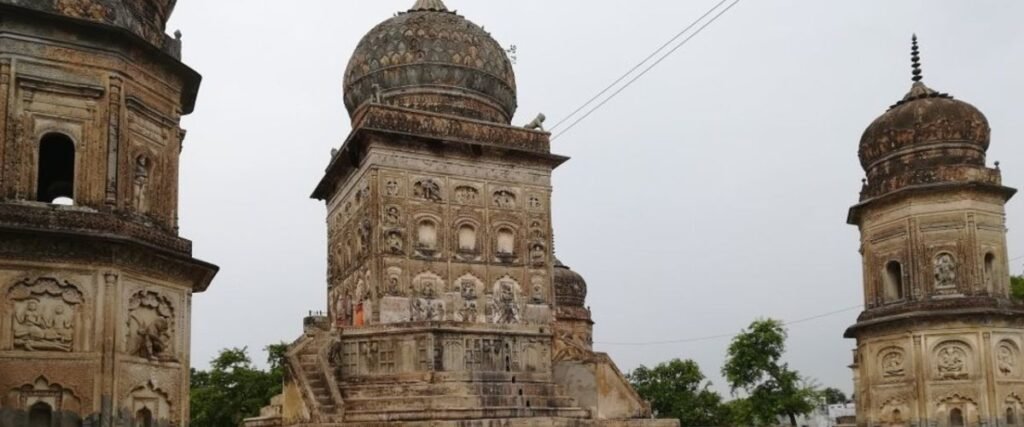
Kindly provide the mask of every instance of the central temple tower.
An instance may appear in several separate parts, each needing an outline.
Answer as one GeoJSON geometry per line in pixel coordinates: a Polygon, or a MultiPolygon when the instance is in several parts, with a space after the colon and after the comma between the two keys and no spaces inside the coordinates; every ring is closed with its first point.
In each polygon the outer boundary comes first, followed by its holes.
{"type": "Polygon", "coordinates": [[[859,203],[850,210],[849,223],[860,227],[863,261],[865,310],[845,335],[857,340],[854,371],[859,426],[1024,426],[1024,306],[1011,300],[1004,205],[1016,191],[1003,185],[997,162],[994,169],[985,164],[991,129],[985,116],[975,107],[924,85],[915,36],[913,49],[914,75],[910,92],[867,128],[860,142],[860,160],[867,174],[859,203]]]}
{"type": "Polygon", "coordinates": [[[509,125],[517,107],[515,75],[506,52],[484,29],[450,10],[439,0],[419,0],[413,7],[373,28],[358,45],[345,74],[345,103],[351,115],[353,131],[333,158],[313,197],[327,203],[329,301],[327,315],[307,318],[307,333],[290,347],[285,392],[261,419],[247,420],[248,425],[402,425],[636,425],[678,425],[672,421],[651,421],[649,406],[639,398],[607,356],[591,351],[590,311],[583,307],[587,287],[581,277],[555,261],[552,251],[551,173],[568,158],[550,153],[548,132],[509,125]]]}

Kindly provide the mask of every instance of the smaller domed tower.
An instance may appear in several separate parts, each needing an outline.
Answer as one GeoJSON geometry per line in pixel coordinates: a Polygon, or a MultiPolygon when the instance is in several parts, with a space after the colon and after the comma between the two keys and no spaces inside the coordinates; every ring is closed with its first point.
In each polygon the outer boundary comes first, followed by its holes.
{"type": "Polygon", "coordinates": [[[849,223],[860,227],[863,262],[865,310],[845,336],[857,339],[854,368],[859,426],[1001,426],[1021,424],[1024,394],[1024,308],[1010,299],[1004,205],[1016,191],[1002,185],[1000,170],[986,165],[986,153],[991,139],[987,118],[975,107],[924,85],[916,36],[913,45],[913,84],[909,93],[869,126],[860,141],[860,160],[867,174],[859,203],[850,210],[849,223]]]}

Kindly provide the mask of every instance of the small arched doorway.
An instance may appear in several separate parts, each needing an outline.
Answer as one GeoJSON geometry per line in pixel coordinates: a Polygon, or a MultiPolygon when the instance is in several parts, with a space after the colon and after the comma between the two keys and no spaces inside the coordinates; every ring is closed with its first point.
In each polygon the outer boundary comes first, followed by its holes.
{"type": "Polygon", "coordinates": [[[28,427],[52,427],[53,411],[51,406],[44,402],[37,402],[30,407],[29,414],[29,420],[28,427]]]}
{"type": "Polygon", "coordinates": [[[962,410],[958,408],[955,408],[950,411],[950,416],[949,425],[952,427],[964,427],[965,425],[964,418],[962,410]]]}
{"type": "Polygon", "coordinates": [[[149,408],[142,408],[136,413],[135,420],[135,427],[153,427],[153,415],[149,408]]]}

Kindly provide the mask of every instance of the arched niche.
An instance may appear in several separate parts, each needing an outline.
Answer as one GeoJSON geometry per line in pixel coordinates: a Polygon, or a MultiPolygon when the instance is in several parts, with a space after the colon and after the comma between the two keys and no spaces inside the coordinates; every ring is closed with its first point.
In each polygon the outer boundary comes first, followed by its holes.
{"type": "Polygon", "coordinates": [[[154,384],[152,380],[147,382],[132,389],[125,403],[125,409],[131,414],[134,420],[140,414],[148,414],[151,418],[154,426],[163,421],[171,420],[172,408],[172,403],[169,397],[169,394],[154,384]]]}

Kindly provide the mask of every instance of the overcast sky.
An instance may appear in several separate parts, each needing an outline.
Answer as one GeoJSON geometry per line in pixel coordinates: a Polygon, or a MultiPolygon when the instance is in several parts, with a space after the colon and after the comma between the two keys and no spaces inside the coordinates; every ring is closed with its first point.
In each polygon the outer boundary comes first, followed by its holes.
{"type": "MultiPolygon", "coordinates": [[[[857,202],[862,174],[856,153],[864,128],[910,88],[909,41],[912,32],[920,35],[926,84],[981,107],[994,127],[989,161],[1002,160],[1005,184],[1024,187],[1024,120],[1020,120],[1024,2],[1005,0],[828,1],[812,0],[746,0],[592,117],[553,144],[553,151],[574,158],[554,173],[554,224],[559,258],[587,278],[595,321],[596,349],[610,353],[624,371],[677,357],[695,359],[720,391],[726,388],[719,372],[728,339],[649,346],[622,346],[609,343],[684,339],[737,332],[759,316],[793,321],[863,303],[857,228],[844,224],[848,207],[857,202]]],[[[413,4],[415,0],[181,0],[167,30],[183,30],[185,62],[205,75],[197,109],[183,124],[189,130],[182,161],[181,235],[194,241],[195,256],[222,266],[210,290],[193,298],[193,364],[203,368],[221,347],[247,346],[252,350],[298,337],[306,311],[326,309],[326,235],[324,205],[308,198],[328,162],[330,150],[341,145],[351,127],[342,100],[342,73],[358,41],[374,25],[413,4]]],[[[448,6],[488,29],[504,46],[518,45],[519,125],[544,112],[555,123],[711,7],[718,0],[445,0],[448,6]]],[[[828,386],[852,389],[850,370],[852,342],[841,337],[859,312],[854,310],[791,326],[787,359],[794,368],[828,386]]],[[[1024,256],[1024,201],[1014,199],[1008,207],[1010,257],[1024,256]]],[[[1011,266],[1019,274],[1023,259],[1011,266]]]]}

